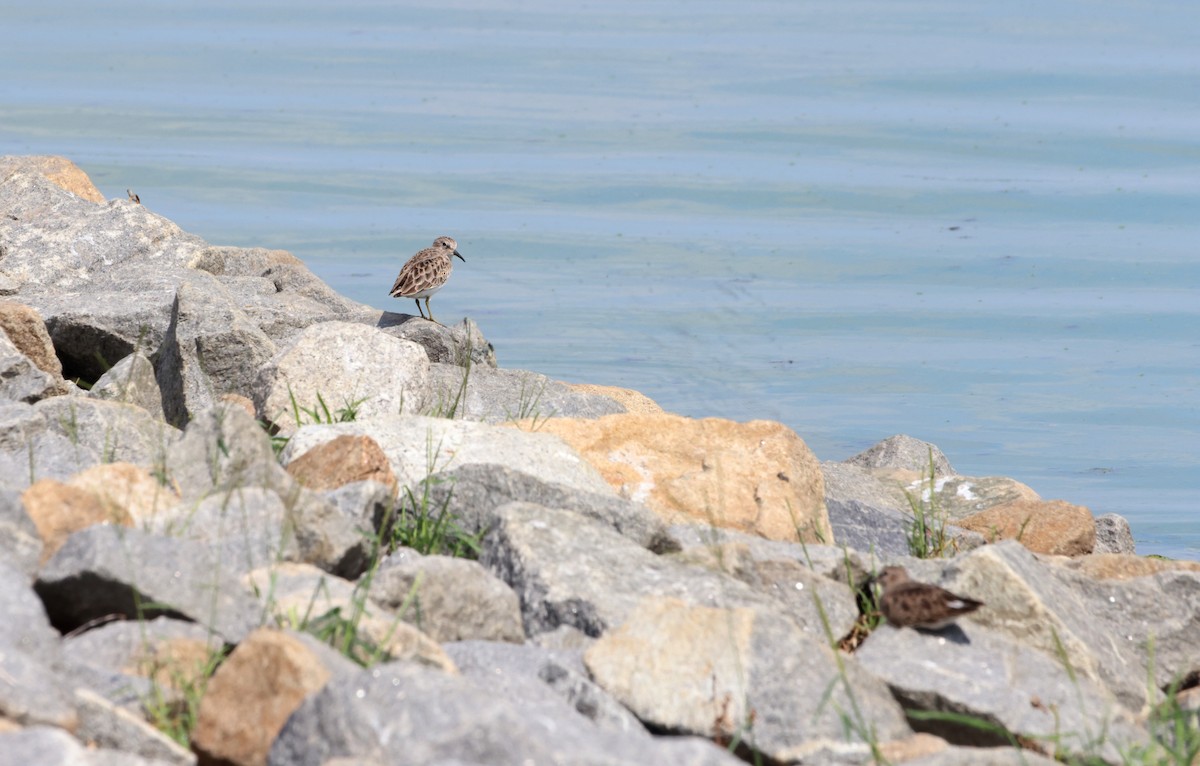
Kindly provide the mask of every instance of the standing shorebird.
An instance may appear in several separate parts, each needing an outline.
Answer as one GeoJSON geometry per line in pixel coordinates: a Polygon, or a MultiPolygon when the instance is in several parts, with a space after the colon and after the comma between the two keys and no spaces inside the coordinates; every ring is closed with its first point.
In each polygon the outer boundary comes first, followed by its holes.
{"type": "Polygon", "coordinates": [[[936,630],[950,625],[957,617],[970,613],[983,606],[982,602],[963,597],[935,585],[912,580],[902,566],[887,566],[874,579],[884,589],[879,601],[879,608],[889,624],[898,628],[906,626],[928,630],[936,630]]]}
{"type": "Polygon", "coordinates": [[[435,239],[432,246],[421,250],[409,259],[401,269],[389,294],[396,298],[411,298],[415,300],[421,317],[426,318],[421,309],[420,299],[425,298],[425,308],[429,313],[428,319],[435,322],[429,304],[430,297],[444,286],[450,277],[453,269],[452,258],[456,256],[465,262],[464,258],[457,250],[457,243],[452,237],[442,236],[435,239]]]}

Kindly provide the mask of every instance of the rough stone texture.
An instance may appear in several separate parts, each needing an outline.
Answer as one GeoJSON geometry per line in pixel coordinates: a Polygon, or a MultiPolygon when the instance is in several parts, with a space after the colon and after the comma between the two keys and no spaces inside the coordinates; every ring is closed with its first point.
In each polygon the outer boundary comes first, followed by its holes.
{"type": "Polygon", "coordinates": [[[211,407],[225,393],[248,394],[260,368],[275,356],[276,345],[237,305],[217,279],[201,273],[190,273],[178,287],[162,346],[156,371],[163,398],[163,410],[168,422],[181,427],[197,412],[211,407]]]}
{"type": "MultiPolygon", "coordinates": [[[[744,734],[748,744],[778,762],[787,762],[815,740],[843,741],[847,736],[845,716],[857,717],[858,732],[871,732],[876,739],[892,739],[909,734],[904,715],[883,684],[862,671],[852,660],[838,658],[827,645],[802,634],[791,621],[763,610],[693,606],[676,599],[652,598],[642,601],[621,626],[598,640],[583,656],[593,680],[632,710],[642,721],[661,729],[729,739],[744,734]],[[827,700],[823,690],[832,690],[827,700]]],[[[861,740],[864,736],[851,730],[849,738],[861,740]]]]}
{"type": "Polygon", "coordinates": [[[1124,517],[1114,513],[1109,513],[1095,519],[1095,528],[1096,542],[1094,548],[1095,553],[1132,554],[1136,554],[1136,546],[1129,523],[1124,517]]]}
{"type": "Polygon", "coordinates": [[[949,563],[941,585],[985,602],[987,606],[971,616],[977,622],[1003,632],[1020,643],[1056,657],[1062,652],[1079,676],[1103,683],[1134,713],[1141,712],[1147,703],[1147,673],[1152,664],[1155,685],[1162,689],[1173,679],[1200,671],[1200,645],[1194,638],[1200,634],[1200,573],[1178,569],[1126,580],[1095,580],[1069,568],[1043,563],[1015,540],[982,547],[949,563]]]}
{"type": "Polygon", "coordinates": [[[74,699],[78,712],[79,724],[75,732],[76,738],[90,748],[98,747],[120,752],[118,758],[130,754],[153,761],[178,766],[192,766],[198,762],[196,756],[155,728],[138,715],[113,703],[104,697],[86,688],[77,687],[74,692],[74,699]]]}
{"type": "Polygon", "coordinates": [[[37,368],[48,375],[58,383],[62,382],[62,365],[55,353],[54,347],[42,317],[34,308],[9,300],[0,300],[0,334],[6,334],[20,353],[29,358],[37,368]]]}
{"type": "Polygon", "coordinates": [[[625,412],[621,405],[608,397],[581,392],[541,374],[523,370],[496,369],[482,366],[472,367],[468,373],[454,364],[431,364],[431,391],[430,406],[432,411],[447,417],[496,423],[532,418],[530,431],[548,417],[592,418],[625,412]]]}
{"type": "MultiPolygon", "coordinates": [[[[912,507],[902,484],[894,479],[882,479],[856,465],[826,462],[822,464],[826,492],[825,499],[834,536],[838,543],[859,551],[872,551],[881,555],[905,555],[909,553],[909,534],[914,522],[912,507]]],[[[985,543],[983,535],[947,523],[944,528],[952,551],[964,552],[985,543]]],[[[912,497],[917,501],[922,494],[918,490],[912,497]]]]}
{"type": "MultiPolygon", "coordinates": [[[[278,630],[262,628],[249,635],[220,666],[208,683],[192,737],[193,748],[204,755],[206,762],[218,762],[249,766],[265,765],[271,744],[288,718],[306,697],[322,688],[333,675],[327,664],[329,653],[319,656],[297,637],[278,630]]],[[[335,654],[344,664],[350,662],[335,654]]]]}
{"type": "Polygon", "coordinates": [[[236,579],[222,569],[204,544],[149,535],[138,530],[95,525],[71,536],[60,550],[42,567],[35,587],[54,626],[65,633],[91,620],[117,614],[132,618],[157,615],[182,616],[210,627],[230,643],[236,643],[258,625],[259,610],[236,579]]]}
{"type": "Polygon", "coordinates": [[[469,358],[473,370],[477,367],[497,368],[497,363],[493,346],[486,339],[474,321],[467,318],[456,324],[448,326],[438,324],[405,314],[382,312],[372,324],[391,336],[417,343],[424,348],[430,362],[465,366],[469,358]]]}
{"type": "Polygon", "coordinates": [[[78,725],[77,711],[69,687],[54,672],[51,666],[31,654],[16,650],[0,642],[0,714],[0,720],[7,719],[26,726],[45,724],[73,731],[78,725]]]}
{"type": "Polygon", "coordinates": [[[320,766],[336,762],[400,765],[487,763],[493,766],[522,766],[529,763],[577,766],[671,764],[678,766],[736,766],[742,762],[710,742],[697,739],[632,737],[597,727],[563,703],[545,697],[529,700],[503,698],[475,679],[451,675],[403,663],[388,663],[350,678],[331,681],[323,690],[306,701],[289,720],[272,747],[268,763],[274,766],[320,766]]]}
{"type": "Polygon", "coordinates": [[[1138,556],[1133,554],[1120,554],[1096,553],[1089,556],[1084,556],[1056,563],[1075,570],[1093,579],[1102,580],[1125,580],[1154,575],[1162,572],[1179,571],[1188,571],[1200,573],[1200,562],[1176,560],[1138,556]]]}
{"type": "Polygon", "coordinates": [[[0,486],[22,490],[39,479],[50,478],[65,481],[77,473],[97,464],[117,462],[129,462],[152,470],[161,466],[166,449],[179,437],[177,431],[138,407],[74,396],[60,396],[43,400],[34,405],[0,403],[0,486]]]}
{"type": "Polygon", "coordinates": [[[624,408],[626,412],[641,414],[655,414],[665,412],[659,404],[644,394],[636,390],[612,386],[584,383],[565,383],[568,387],[580,393],[601,396],[614,400],[624,408]]]}
{"type": "Polygon", "coordinates": [[[388,485],[394,493],[397,488],[396,478],[381,447],[370,437],[345,435],[319,445],[292,460],[287,466],[287,471],[307,488],[319,491],[334,489],[350,483],[369,480],[388,485]]]}
{"type": "Polygon", "coordinates": [[[87,748],[61,729],[42,726],[32,726],[18,731],[0,733],[0,763],[4,766],[112,766],[165,766],[174,762],[168,760],[150,759],[128,752],[112,750],[95,750],[87,748]]]}
{"type": "Polygon", "coordinates": [[[584,491],[545,481],[520,471],[493,464],[471,464],[433,475],[429,480],[430,507],[444,509],[467,531],[472,533],[485,531],[492,526],[495,509],[509,502],[520,501],[575,512],[604,524],[649,550],[660,553],[678,549],[678,545],[670,538],[661,519],[643,505],[620,498],[607,491],[601,493],[584,491]]]}
{"type": "Polygon", "coordinates": [[[331,627],[334,619],[349,620],[358,613],[357,631],[359,642],[350,649],[360,661],[399,659],[410,660],[447,672],[457,672],[454,664],[435,641],[416,628],[402,621],[400,616],[369,598],[352,583],[305,564],[285,563],[251,572],[244,577],[245,583],[256,592],[266,610],[274,615],[281,626],[312,632],[331,627]],[[362,603],[361,615],[355,602],[362,603]]]}
{"type": "Polygon", "coordinates": [[[115,519],[126,515],[136,525],[147,523],[163,510],[175,507],[179,502],[179,495],[172,489],[165,486],[141,467],[128,463],[117,462],[97,465],[78,473],[67,482],[68,486],[82,489],[95,495],[115,519]]]}
{"type": "Polygon", "coordinates": [[[602,728],[638,735],[646,735],[645,728],[629,710],[588,678],[580,650],[570,651],[552,650],[529,644],[522,645],[484,641],[461,641],[443,646],[464,675],[492,688],[501,698],[527,700],[544,694],[549,690],[566,702],[578,713],[602,728]]]}
{"type": "Polygon", "coordinates": [[[768,421],[741,423],[718,419],[693,420],[673,415],[610,415],[596,420],[549,419],[539,431],[559,435],[589,460],[621,495],[647,505],[667,521],[696,520],[752,532],[771,539],[833,542],[833,534],[825,508],[823,480],[817,460],[797,434],[781,424],[768,421]]]}
{"type": "MultiPolygon", "coordinates": [[[[316,408],[323,419],[322,399],[335,420],[339,411],[348,407],[355,408],[359,421],[423,411],[429,398],[429,362],[419,345],[395,338],[364,325],[338,321],[318,323],[302,331],[260,370],[251,388],[252,396],[260,416],[276,425],[286,435],[298,428],[292,402],[303,410],[316,408]]],[[[301,422],[317,422],[301,412],[301,422]]]]}
{"type": "Polygon", "coordinates": [[[904,472],[914,472],[928,477],[931,457],[935,476],[942,477],[951,476],[956,473],[943,453],[937,446],[900,433],[887,438],[858,454],[847,459],[846,463],[874,470],[892,470],[904,472]]]}
{"type": "Polygon", "coordinates": [[[554,510],[526,503],[511,503],[496,510],[497,525],[484,538],[479,562],[501,577],[520,597],[526,632],[530,637],[568,624],[594,637],[622,623],[645,596],[672,596],[697,605],[777,608],[775,600],[728,576],[655,555],[604,526],[567,511],[554,510]]]}
{"type": "Polygon", "coordinates": [[[715,543],[693,547],[675,558],[680,561],[725,573],[776,600],[782,612],[788,615],[806,635],[818,641],[835,642],[850,632],[860,614],[855,592],[847,585],[815,572],[811,563],[805,560],[804,549],[797,545],[790,551],[766,551],[764,546],[753,546],[744,542],[715,543]]]}
{"type": "MultiPolygon", "coordinates": [[[[20,499],[20,495],[15,491],[0,489],[0,567],[8,565],[23,573],[31,583],[39,564],[44,544],[35,524],[25,511],[20,499]]],[[[0,609],[0,613],[8,613],[0,609]]]]}
{"type": "Polygon", "coordinates": [[[128,677],[144,678],[154,683],[163,699],[177,701],[182,699],[182,686],[201,681],[214,654],[222,649],[223,641],[204,626],[193,622],[165,617],[140,620],[115,620],[67,637],[62,641],[62,653],[71,676],[77,676],[76,670],[84,666],[128,677]]]}
{"type": "Polygon", "coordinates": [[[1086,507],[1056,500],[1052,501],[1019,501],[993,507],[959,520],[959,525],[981,534],[991,542],[1004,539],[1015,539],[1034,552],[1056,555],[1076,556],[1091,553],[1095,545],[1095,523],[1091,513],[1086,507]]]}
{"type": "Polygon", "coordinates": [[[4,177],[16,171],[27,171],[43,176],[52,183],[80,198],[95,203],[104,203],[105,199],[86,174],[74,163],[65,157],[52,155],[19,156],[7,155],[0,158],[0,177],[4,177]]]}
{"type": "Polygon", "coordinates": [[[4,332],[0,329],[0,400],[30,403],[52,396],[59,392],[59,386],[54,377],[37,368],[31,359],[22,353],[4,332]]]}
{"type": "Polygon", "coordinates": [[[539,480],[589,492],[611,494],[611,489],[598,472],[560,439],[548,433],[524,433],[512,428],[481,423],[416,416],[379,418],[367,422],[360,422],[306,426],[295,432],[283,454],[285,462],[317,445],[345,434],[369,436],[382,446],[401,487],[410,487],[419,496],[418,482],[431,475],[474,464],[490,464],[499,465],[533,476],[539,480]]]}
{"type": "Polygon", "coordinates": [[[290,491],[296,484],[276,460],[269,438],[260,425],[240,407],[230,402],[221,402],[194,417],[180,439],[170,447],[165,457],[167,473],[185,501],[197,500],[211,493],[225,492],[250,486],[275,488],[290,491]]]}
{"type": "Polygon", "coordinates": [[[25,654],[44,663],[53,663],[59,656],[59,634],[51,627],[46,611],[24,571],[14,568],[11,562],[5,561],[4,552],[0,552],[0,615],[4,615],[4,620],[0,620],[0,647],[25,654]]]}
{"type": "Polygon", "coordinates": [[[957,522],[966,517],[995,506],[1026,501],[1039,501],[1040,497],[1029,487],[1008,477],[976,477],[953,476],[938,478],[931,494],[927,480],[916,479],[905,488],[915,499],[934,509],[947,520],[957,522]]]}
{"type": "MultiPolygon", "coordinates": [[[[957,626],[935,633],[884,627],[875,630],[854,655],[863,668],[884,680],[907,710],[950,711],[997,723],[1013,735],[1039,741],[1056,737],[1060,752],[1077,756],[1097,754],[1110,763],[1121,763],[1119,752],[1145,740],[1146,735],[1103,686],[1076,676],[1057,658],[1032,649],[998,633],[964,620],[957,626]]],[[[914,726],[962,745],[984,746],[1001,744],[1008,740],[1000,735],[952,721],[914,721],[914,726]]]]}
{"type": "Polygon", "coordinates": [[[525,639],[519,601],[514,591],[474,561],[444,556],[415,556],[379,572],[371,583],[370,595],[373,600],[400,614],[405,621],[414,625],[438,642],[474,639],[520,643],[525,639]]]}
{"type": "Polygon", "coordinates": [[[111,400],[140,407],[155,417],[163,417],[163,400],[152,361],[142,353],[136,352],[123,358],[101,376],[92,386],[88,393],[89,397],[111,400]]]}
{"type": "Polygon", "coordinates": [[[128,527],[134,525],[131,516],[121,508],[108,505],[95,493],[50,479],[43,479],[30,486],[20,497],[29,517],[33,520],[44,543],[41,561],[46,561],[62,546],[70,535],[82,529],[99,524],[114,524],[128,527]]]}

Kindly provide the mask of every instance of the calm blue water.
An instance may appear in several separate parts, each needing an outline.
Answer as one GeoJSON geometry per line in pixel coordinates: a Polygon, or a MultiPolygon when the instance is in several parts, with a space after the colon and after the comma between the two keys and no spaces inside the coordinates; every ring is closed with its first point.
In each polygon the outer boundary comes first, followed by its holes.
{"type": "Polygon", "coordinates": [[[501,362],[567,379],[633,387],[685,415],[778,419],[794,427],[822,459],[842,459],[897,431],[939,443],[961,473],[1013,475],[1042,493],[1129,517],[1141,552],[1200,558],[1200,49],[1200,5],[1177,2],[1022,0],[1004,3],[756,0],[729,2],[464,2],[29,3],[4,8],[0,68],[0,153],[57,153],[75,159],[110,198],[135,188],[146,205],[214,243],[288,248],[342,293],[380,308],[412,311],[384,295],[403,259],[441,234],[455,235],[467,260],[433,305],[444,321],[470,314],[494,342],[501,362]]]}

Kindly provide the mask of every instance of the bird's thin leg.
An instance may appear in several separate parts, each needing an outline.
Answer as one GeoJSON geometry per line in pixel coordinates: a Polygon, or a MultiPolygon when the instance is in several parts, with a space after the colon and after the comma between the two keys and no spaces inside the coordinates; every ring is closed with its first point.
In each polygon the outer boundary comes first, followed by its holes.
{"type": "Polygon", "coordinates": [[[426,296],[425,301],[426,312],[427,311],[429,315],[429,320],[439,324],[433,317],[432,312],[430,308],[429,303],[430,298],[426,296]]]}
{"type": "Polygon", "coordinates": [[[417,305],[420,316],[424,319],[425,315],[421,309],[420,298],[417,298],[413,300],[417,305]]]}

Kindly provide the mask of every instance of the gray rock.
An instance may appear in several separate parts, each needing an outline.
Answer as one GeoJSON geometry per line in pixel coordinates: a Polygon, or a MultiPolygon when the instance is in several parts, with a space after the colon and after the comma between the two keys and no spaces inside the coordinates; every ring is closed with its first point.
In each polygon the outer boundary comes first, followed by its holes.
{"type": "Polygon", "coordinates": [[[325,500],[335,508],[342,515],[362,528],[374,528],[377,524],[376,519],[383,519],[390,513],[394,513],[397,504],[395,494],[387,484],[371,480],[366,480],[349,483],[321,493],[325,500]]]}
{"type": "Polygon", "coordinates": [[[14,345],[2,328],[0,328],[0,400],[16,401],[30,403],[35,402],[58,393],[58,384],[54,377],[41,370],[14,345]]]}
{"type": "Polygon", "coordinates": [[[526,433],[513,428],[475,422],[416,416],[395,416],[358,422],[304,426],[293,434],[283,454],[285,463],[311,449],[344,434],[369,436],[381,446],[401,487],[409,487],[419,498],[421,490],[417,483],[428,476],[479,463],[499,465],[530,475],[541,481],[593,493],[613,494],[612,490],[596,470],[559,438],[550,434],[526,433]]]}
{"type": "Polygon", "coordinates": [[[1081,677],[1103,683],[1134,713],[1142,712],[1146,704],[1157,701],[1147,693],[1147,677],[1152,671],[1155,687],[1164,688],[1172,681],[1200,671],[1200,644],[1194,638],[1200,634],[1200,572],[1168,571],[1127,580],[1098,580],[1067,568],[1043,562],[1016,541],[1003,541],[954,559],[946,566],[943,586],[986,602],[987,607],[976,612],[972,619],[1006,634],[1021,643],[1055,657],[1062,656],[1081,677]]]}
{"type": "Polygon", "coordinates": [[[255,601],[246,594],[240,582],[222,567],[206,544],[149,535],[138,530],[106,526],[94,526],[71,535],[63,546],[42,568],[35,587],[55,628],[67,633],[89,621],[119,613],[131,619],[163,615],[190,619],[210,628],[229,643],[236,643],[260,624],[261,612],[255,601]]]}
{"type": "Polygon", "coordinates": [[[138,406],[157,417],[163,416],[163,403],[160,389],[155,374],[154,366],[150,359],[141,352],[135,352],[120,360],[93,384],[88,395],[93,398],[105,399],[138,406]]]}
{"type": "Polygon", "coordinates": [[[620,627],[601,637],[583,658],[594,681],[632,710],[643,722],[658,729],[725,738],[743,737],[746,745],[776,763],[796,762],[815,741],[857,741],[890,740],[910,734],[904,713],[884,685],[822,642],[802,633],[791,620],[765,609],[697,607],[672,598],[646,598],[620,627]]]}
{"type": "Polygon", "coordinates": [[[309,563],[344,576],[356,576],[366,565],[366,529],[347,518],[317,495],[297,487],[294,494],[286,500],[273,490],[260,487],[248,487],[209,495],[194,506],[179,506],[172,511],[158,514],[147,529],[158,534],[207,544],[222,566],[240,574],[281,561],[309,563]]]}
{"type": "Polygon", "coordinates": [[[430,507],[446,510],[468,533],[483,532],[492,525],[492,515],[496,508],[515,500],[575,512],[604,524],[648,549],[659,553],[677,550],[679,546],[669,535],[659,517],[643,505],[619,497],[609,492],[589,492],[546,481],[502,465],[481,463],[465,465],[433,475],[429,480],[430,507]]]}
{"type": "Polygon", "coordinates": [[[936,753],[904,762],[905,766],[1057,766],[1060,762],[1027,749],[1014,747],[990,747],[986,748],[964,747],[949,747],[936,753]]]}
{"type": "MultiPolygon", "coordinates": [[[[1078,676],[1061,661],[965,619],[955,626],[936,633],[884,626],[874,631],[854,655],[862,667],[885,681],[907,710],[939,711],[969,716],[996,725],[1014,736],[1032,740],[1052,742],[1055,749],[1070,756],[1098,756],[1108,763],[1121,763],[1121,752],[1146,741],[1146,735],[1103,686],[1078,676]]],[[[965,724],[960,717],[934,720],[913,719],[913,726],[962,745],[992,746],[1010,741],[1003,733],[965,724]]]]}
{"type": "Polygon", "coordinates": [[[355,678],[333,680],[320,692],[308,698],[288,721],[273,744],[267,763],[276,766],[317,766],[338,758],[358,758],[389,765],[452,763],[516,766],[529,763],[615,766],[621,764],[666,763],[693,766],[724,764],[735,766],[741,762],[709,742],[697,739],[632,738],[596,727],[565,704],[555,708],[541,699],[530,703],[502,698],[472,679],[451,675],[403,663],[391,663],[364,671],[355,678]]]}
{"type": "Polygon", "coordinates": [[[614,731],[645,736],[647,731],[631,712],[588,678],[581,652],[553,651],[536,646],[483,641],[463,641],[445,645],[445,649],[464,675],[489,688],[501,698],[527,700],[544,697],[548,690],[580,714],[602,728],[614,731]]]}
{"type": "MultiPolygon", "coordinates": [[[[826,490],[826,504],[835,539],[839,544],[864,553],[871,552],[884,557],[910,554],[909,535],[914,523],[914,514],[904,488],[897,482],[882,480],[858,465],[826,462],[822,464],[826,490]]],[[[948,515],[943,515],[940,521],[930,522],[944,524],[944,529],[953,551],[970,550],[986,543],[981,535],[947,523],[948,515]]],[[[914,498],[919,498],[920,490],[913,488],[914,498]]]]}
{"type": "Polygon", "coordinates": [[[66,637],[62,641],[62,660],[70,667],[86,665],[112,672],[143,676],[150,672],[161,647],[168,642],[176,641],[193,642],[206,645],[211,652],[223,648],[223,641],[203,625],[190,621],[161,616],[142,620],[115,620],[66,637]]]}
{"type": "Polygon", "coordinates": [[[373,600],[399,613],[405,621],[414,625],[439,642],[458,641],[472,639],[521,643],[524,639],[519,600],[513,590],[474,561],[444,556],[409,556],[408,560],[381,569],[372,580],[369,593],[373,600]]]}
{"type": "Polygon", "coordinates": [[[77,714],[70,690],[49,665],[30,655],[0,641],[0,719],[8,719],[22,725],[45,724],[73,730],[77,724],[77,714]]]}
{"type": "Polygon", "coordinates": [[[497,523],[484,539],[479,561],[507,582],[519,595],[527,634],[532,636],[567,624],[596,637],[625,620],[645,596],[673,596],[691,604],[777,608],[773,599],[732,578],[703,568],[690,566],[653,554],[602,525],[570,512],[515,501],[496,510],[497,523]]]}
{"type": "MultiPolygon", "coordinates": [[[[31,582],[36,572],[44,545],[35,525],[25,511],[19,495],[16,491],[0,488],[0,569],[11,567],[21,572],[31,582]]],[[[0,605],[0,614],[11,613],[0,605]]],[[[0,576],[0,583],[4,582],[3,576],[0,576]]]]}
{"type": "Polygon", "coordinates": [[[18,403],[0,404],[0,487],[22,490],[38,479],[51,478],[64,481],[79,472],[100,463],[123,461],[143,466],[153,471],[160,470],[166,449],[179,436],[177,431],[138,407],[77,396],[59,396],[43,400],[32,406],[18,403]]]}
{"type": "Polygon", "coordinates": [[[493,346],[486,339],[474,321],[467,318],[454,325],[446,326],[408,315],[389,312],[381,312],[374,323],[379,329],[392,336],[417,343],[424,348],[430,362],[465,367],[469,358],[472,367],[496,368],[497,364],[493,346]]]}
{"type": "Polygon", "coordinates": [[[261,426],[242,407],[226,402],[222,402],[194,416],[179,440],[171,446],[166,455],[166,467],[170,478],[185,501],[198,500],[210,494],[231,491],[247,487],[266,487],[289,492],[295,483],[277,461],[269,437],[261,426]]]}
{"type": "Polygon", "coordinates": [[[1129,523],[1124,517],[1114,513],[1108,513],[1095,519],[1096,541],[1093,553],[1103,553],[1136,554],[1136,546],[1129,523]]]}
{"type": "Polygon", "coordinates": [[[162,393],[163,408],[167,421],[181,428],[197,413],[213,406],[223,393],[249,395],[256,374],[276,353],[275,343],[239,308],[216,279],[200,273],[185,274],[178,287],[170,318],[158,356],[156,373],[162,393]]]}
{"type": "Polygon", "coordinates": [[[101,695],[85,688],[75,688],[74,695],[79,723],[75,733],[78,739],[105,749],[115,751],[121,755],[131,754],[152,761],[181,766],[191,766],[197,763],[196,755],[184,748],[133,712],[115,704],[101,695]]]}
{"type": "Polygon", "coordinates": [[[889,437],[844,462],[870,469],[897,469],[905,471],[915,471],[928,477],[931,458],[936,476],[950,476],[956,473],[945,456],[937,446],[906,435],[899,434],[889,437]]]}
{"type": "Polygon", "coordinates": [[[420,346],[360,324],[337,321],[316,324],[302,331],[257,373],[250,390],[259,415],[287,434],[294,432],[300,423],[324,421],[327,417],[323,411],[327,408],[335,420],[342,411],[355,410],[355,420],[364,421],[423,411],[429,398],[429,363],[420,346]],[[319,420],[304,410],[315,410],[319,420]]]}
{"type": "Polygon", "coordinates": [[[146,758],[127,752],[89,749],[61,729],[44,726],[33,726],[18,731],[0,733],[0,766],[106,766],[166,766],[177,762],[146,758]]]}
{"type": "Polygon", "coordinates": [[[49,664],[58,658],[59,634],[51,625],[44,606],[34,591],[30,578],[23,572],[0,559],[0,614],[5,616],[0,622],[0,644],[29,655],[49,664]]]}
{"type": "Polygon", "coordinates": [[[496,423],[501,422],[552,417],[593,418],[625,412],[625,408],[614,400],[599,395],[579,392],[542,374],[521,370],[497,369],[475,365],[468,370],[453,364],[431,364],[431,388],[434,393],[430,400],[434,413],[440,416],[496,423]]]}

